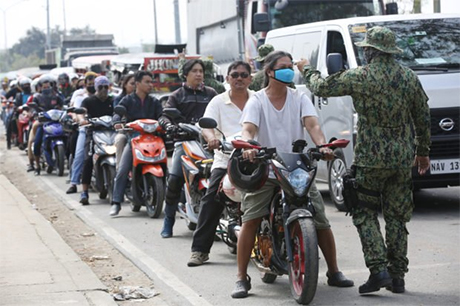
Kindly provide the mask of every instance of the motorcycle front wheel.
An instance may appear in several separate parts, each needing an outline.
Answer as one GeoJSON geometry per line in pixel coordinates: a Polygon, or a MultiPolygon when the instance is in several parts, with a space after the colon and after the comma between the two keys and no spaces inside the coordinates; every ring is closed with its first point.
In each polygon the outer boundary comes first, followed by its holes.
{"type": "Polygon", "coordinates": [[[53,149],[55,150],[54,155],[55,153],[55,165],[58,171],[58,176],[63,176],[64,172],[65,164],[65,150],[63,145],[58,145],[53,149]]]}
{"type": "Polygon", "coordinates": [[[146,191],[147,189],[147,193],[145,196],[145,204],[147,211],[148,216],[151,218],[158,218],[163,210],[163,205],[165,194],[165,188],[164,183],[162,178],[155,176],[151,174],[147,174],[146,180],[148,185],[146,191]]]}
{"type": "Polygon", "coordinates": [[[289,277],[291,292],[297,303],[305,305],[309,304],[315,295],[318,279],[318,245],[316,231],[312,218],[303,218],[293,221],[290,225],[290,235],[292,246],[293,260],[289,265],[289,277]]]}

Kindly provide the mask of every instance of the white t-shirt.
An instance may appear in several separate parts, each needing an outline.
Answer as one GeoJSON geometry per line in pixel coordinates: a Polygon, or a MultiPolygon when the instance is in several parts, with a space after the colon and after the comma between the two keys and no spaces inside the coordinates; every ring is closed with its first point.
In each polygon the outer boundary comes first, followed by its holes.
{"type": "MultiPolygon", "coordinates": [[[[242,113],[238,106],[232,103],[230,97],[229,90],[214,97],[207,106],[203,117],[213,118],[217,123],[217,128],[223,132],[228,141],[236,136],[241,134],[241,128],[240,121],[242,113]]],[[[219,150],[214,150],[215,152],[212,169],[217,168],[226,169],[228,164],[229,156],[223,153],[219,150]]],[[[215,131],[217,139],[222,140],[222,135],[217,131],[215,131]]],[[[249,99],[254,95],[254,91],[248,90],[249,99]]]]}
{"type": "Polygon", "coordinates": [[[245,106],[240,123],[251,123],[257,126],[258,130],[255,138],[262,146],[269,147],[276,147],[279,152],[292,152],[292,143],[296,140],[301,139],[305,139],[304,130],[303,118],[311,116],[317,117],[316,111],[311,101],[306,94],[297,90],[291,88],[287,88],[288,90],[285,104],[281,110],[277,110],[268,99],[265,89],[260,90],[251,97],[245,106]]]}
{"type": "Polygon", "coordinates": [[[70,101],[70,106],[76,107],[77,108],[81,107],[81,104],[83,100],[87,97],[88,97],[88,93],[87,93],[86,89],[82,88],[77,90],[73,93],[73,94],[70,101]]]}

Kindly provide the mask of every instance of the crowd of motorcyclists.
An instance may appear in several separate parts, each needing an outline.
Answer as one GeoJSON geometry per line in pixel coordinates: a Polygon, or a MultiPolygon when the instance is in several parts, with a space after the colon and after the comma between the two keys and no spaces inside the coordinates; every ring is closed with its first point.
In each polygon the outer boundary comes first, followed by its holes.
{"type": "MultiPolygon", "coordinates": [[[[195,188],[192,175],[184,175],[186,164],[193,156],[182,143],[192,140],[214,153],[214,160],[210,171],[205,173],[208,183],[202,195],[196,230],[194,234],[188,267],[200,266],[207,261],[224,208],[225,196],[221,194],[223,179],[228,172],[232,180],[239,180],[243,190],[241,208],[244,213],[239,222],[240,230],[236,249],[238,269],[237,282],[231,296],[235,298],[245,298],[251,288],[251,279],[247,273],[247,267],[261,218],[268,213],[268,204],[280,187],[273,174],[266,171],[249,170],[248,162],[257,164],[258,150],[244,149],[241,155],[233,160],[232,168],[227,171],[230,157],[223,152],[224,137],[239,137],[249,142],[256,138],[262,147],[275,147],[283,152],[291,152],[291,144],[307,130],[324,159],[333,159],[332,149],[323,146],[326,142],[310,100],[305,94],[290,88],[294,74],[292,57],[289,53],[271,50],[260,59],[265,61],[262,90],[255,92],[249,89],[252,81],[250,64],[238,60],[229,66],[226,77],[227,90],[222,92],[223,85],[214,80],[210,83],[204,81],[208,67],[202,59],[187,60],[179,70],[185,80],[181,87],[172,93],[163,108],[158,99],[149,95],[153,88],[153,75],[146,70],[126,75],[120,84],[121,94],[114,97],[111,91],[113,85],[107,77],[90,72],[82,76],[62,74],[57,77],[45,75],[33,80],[23,76],[13,81],[2,80],[2,119],[6,129],[8,150],[16,144],[27,150],[29,161],[27,170],[40,176],[43,165],[49,174],[60,167],[58,150],[53,150],[54,136],[50,123],[57,121],[67,127],[64,139],[70,186],[66,193],[76,193],[81,183],[80,204],[90,205],[89,190],[94,178],[96,158],[102,154],[96,143],[102,138],[96,135],[96,121],[110,116],[111,126],[99,125],[116,133],[112,142],[101,146],[106,154],[113,156],[112,169],[100,177],[110,178],[97,188],[101,197],[101,189],[107,190],[111,206],[108,214],[114,218],[120,213],[125,197],[129,197],[133,211],[139,210],[139,199],[152,203],[155,197],[165,202],[163,226],[160,234],[162,238],[171,238],[179,204],[186,201],[183,188],[195,188]],[[194,139],[183,137],[186,124],[198,125],[202,117],[214,119],[217,128],[202,128],[200,136],[194,139]],[[23,143],[25,138],[18,139],[19,131],[24,126],[19,123],[21,113],[28,113],[30,123],[27,128],[27,146],[23,143]],[[157,148],[152,142],[147,134],[159,137],[164,143],[157,148]],[[166,156],[165,144],[172,157],[169,167],[164,163],[166,156]],[[150,166],[137,171],[138,163],[149,163],[150,166]],[[172,116],[170,109],[176,109],[180,115],[172,116]],[[43,154],[51,154],[52,159],[43,158],[43,154]],[[216,89],[204,84],[219,84],[216,89]],[[164,162],[157,167],[156,162],[164,162]]],[[[317,241],[326,261],[328,285],[338,287],[350,287],[354,285],[338,268],[334,237],[324,211],[324,203],[313,182],[308,197],[312,204],[317,241]]],[[[362,293],[377,291],[382,287],[392,285],[387,280],[377,284],[371,277],[362,293]]],[[[301,290],[298,303],[308,303],[301,290]]]]}

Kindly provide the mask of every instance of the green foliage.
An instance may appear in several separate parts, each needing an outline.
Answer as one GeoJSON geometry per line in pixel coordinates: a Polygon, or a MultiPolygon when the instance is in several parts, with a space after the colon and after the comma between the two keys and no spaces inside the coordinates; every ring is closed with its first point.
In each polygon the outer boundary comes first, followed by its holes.
{"type": "Polygon", "coordinates": [[[155,48],[155,44],[142,44],[142,52],[154,52],[155,48]]]}
{"type": "Polygon", "coordinates": [[[118,47],[118,52],[121,54],[129,53],[129,49],[125,47],[118,47]]]}

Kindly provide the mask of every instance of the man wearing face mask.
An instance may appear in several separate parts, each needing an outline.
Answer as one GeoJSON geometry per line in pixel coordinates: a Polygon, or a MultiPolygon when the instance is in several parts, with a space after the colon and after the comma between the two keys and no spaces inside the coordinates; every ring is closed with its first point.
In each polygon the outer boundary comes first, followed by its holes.
{"type": "MultiPolygon", "coordinates": [[[[61,109],[63,105],[63,101],[61,97],[53,92],[51,85],[51,81],[50,77],[45,75],[41,80],[42,86],[42,90],[40,94],[33,98],[33,102],[37,104],[39,111],[45,112],[51,109],[61,109]]],[[[35,175],[40,175],[40,161],[41,147],[43,139],[43,130],[42,123],[40,123],[36,120],[33,127],[37,127],[36,128],[33,151],[36,167],[35,169],[33,165],[33,161],[30,163],[28,171],[32,171],[35,170],[35,175]]]]}
{"type": "Polygon", "coordinates": [[[298,63],[299,71],[303,71],[306,84],[314,94],[323,97],[351,95],[353,99],[354,108],[358,114],[358,131],[354,154],[354,165],[357,188],[357,202],[352,209],[353,222],[359,234],[366,265],[370,272],[368,280],[358,288],[361,295],[377,291],[384,287],[395,293],[403,293],[405,289],[404,277],[408,270],[408,234],[406,223],[410,221],[414,205],[412,198],[412,165],[417,166],[419,174],[423,175],[430,167],[429,153],[430,139],[430,114],[427,97],[416,74],[408,68],[400,65],[392,56],[403,51],[396,46],[396,35],[388,28],[377,26],[368,30],[364,41],[355,44],[363,48],[367,64],[354,69],[343,70],[323,79],[320,72],[312,69],[306,59],[298,63]],[[382,211],[385,222],[385,240],[382,235],[377,213],[382,211]]]}
{"type": "MultiPolygon", "coordinates": [[[[242,126],[242,139],[247,140],[256,140],[264,147],[276,147],[278,152],[292,152],[292,143],[299,139],[304,139],[304,133],[306,129],[315,145],[325,144],[326,140],[319,125],[315,108],[306,94],[288,87],[294,76],[292,57],[289,53],[282,51],[273,51],[265,57],[265,81],[264,88],[252,96],[248,101],[244,109],[240,122],[242,126]]],[[[232,298],[246,298],[251,287],[251,279],[247,273],[247,269],[254,243],[256,233],[263,216],[269,215],[269,204],[279,185],[278,181],[269,177],[263,187],[254,192],[246,193],[241,204],[242,216],[242,225],[237,244],[237,280],[235,288],[231,294],[232,298]]],[[[353,281],[346,278],[338,267],[336,253],[335,240],[328,220],[325,213],[324,203],[320,194],[316,188],[312,186],[309,195],[316,212],[314,220],[319,245],[327,265],[327,281],[329,286],[342,287],[350,287],[354,285],[353,281]]],[[[244,150],[243,158],[253,162],[257,152],[256,150],[244,150]]],[[[319,150],[325,154],[325,159],[333,159],[333,152],[328,148],[323,148],[319,150]]]]}
{"type": "MultiPolygon", "coordinates": [[[[113,114],[113,102],[112,97],[108,95],[108,93],[110,82],[106,76],[99,76],[94,81],[96,92],[94,95],[83,100],[81,107],[86,109],[86,115],[90,118],[95,118],[107,115],[110,116],[113,114]]],[[[92,155],[88,154],[91,150],[90,146],[92,142],[92,134],[87,130],[85,145],[84,149],[85,155],[82,177],[82,190],[80,202],[84,206],[89,204],[88,188],[91,181],[93,166],[92,155]]],[[[81,125],[88,124],[83,115],[77,115],[81,125]]]]}
{"type": "MultiPolygon", "coordinates": [[[[73,151],[74,156],[71,169],[70,178],[70,183],[71,185],[66,192],[68,194],[77,193],[77,187],[80,183],[80,177],[83,165],[84,159],[84,149],[86,138],[86,128],[80,127],[76,136],[70,137],[70,141],[74,141],[74,145],[72,145],[75,149],[74,153],[73,151]]],[[[93,96],[95,92],[94,80],[98,75],[93,72],[86,72],[84,80],[84,87],[76,90],[73,94],[69,105],[77,108],[80,107],[82,102],[85,98],[93,96]]],[[[78,122],[77,116],[73,114],[74,116],[74,120],[78,122]]]]}

